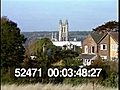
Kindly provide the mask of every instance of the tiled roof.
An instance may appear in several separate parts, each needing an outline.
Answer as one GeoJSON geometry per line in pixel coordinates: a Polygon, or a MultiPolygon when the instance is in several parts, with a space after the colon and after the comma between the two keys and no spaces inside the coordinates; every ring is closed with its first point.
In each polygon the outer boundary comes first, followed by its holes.
{"type": "Polygon", "coordinates": [[[91,33],[93,34],[90,34],[92,38],[93,38],[96,43],[104,36],[103,32],[102,34],[91,33]]]}

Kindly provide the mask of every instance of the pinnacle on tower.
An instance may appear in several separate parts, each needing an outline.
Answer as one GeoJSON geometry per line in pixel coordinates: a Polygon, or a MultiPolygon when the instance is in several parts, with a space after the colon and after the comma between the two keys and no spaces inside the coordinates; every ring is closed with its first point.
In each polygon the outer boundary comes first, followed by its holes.
{"type": "Polygon", "coordinates": [[[59,24],[62,24],[62,20],[61,21],[60,19],[59,24]]]}
{"type": "Polygon", "coordinates": [[[68,20],[66,20],[65,24],[68,24],[68,20]]]}

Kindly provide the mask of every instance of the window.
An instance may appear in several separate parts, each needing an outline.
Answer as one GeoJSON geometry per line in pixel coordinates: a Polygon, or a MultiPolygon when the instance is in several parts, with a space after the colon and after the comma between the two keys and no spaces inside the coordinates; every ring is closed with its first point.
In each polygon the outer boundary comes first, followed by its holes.
{"type": "Polygon", "coordinates": [[[62,32],[65,33],[66,29],[63,25],[62,28],[62,32]]]}
{"type": "Polygon", "coordinates": [[[88,46],[84,46],[84,53],[86,53],[87,55],[88,51],[88,46]]]}
{"type": "Polygon", "coordinates": [[[63,31],[63,26],[61,31],[62,33],[63,31]]]}
{"type": "Polygon", "coordinates": [[[101,44],[100,49],[103,50],[107,50],[107,45],[105,44],[101,44]]]}
{"type": "Polygon", "coordinates": [[[66,41],[66,37],[62,37],[62,41],[66,41]]]}
{"type": "Polygon", "coordinates": [[[112,50],[117,51],[118,47],[118,45],[114,44],[112,44],[112,50]]]}
{"type": "Polygon", "coordinates": [[[107,59],[107,56],[101,56],[102,59],[107,59]]]}
{"type": "Polygon", "coordinates": [[[112,62],[113,61],[117,61],[117,57],[116,56],[112,56],[114,57],[111,57],[112,62]]]}
{"type": "Polygon", "coordinates": [[[91,46],[91,53],[95,53],[95,46],[91,46]]]}
{"type": "Polygon", "coordinates": [[[64,28],[64,33],[65,31],[65,26],[64,28]]]}

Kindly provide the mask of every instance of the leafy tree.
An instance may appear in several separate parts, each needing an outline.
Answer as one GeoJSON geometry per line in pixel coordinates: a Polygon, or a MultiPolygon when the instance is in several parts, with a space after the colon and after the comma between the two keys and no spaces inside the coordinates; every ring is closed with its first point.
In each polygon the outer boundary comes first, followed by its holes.
{"type": "Polygon", "coordinates": [[[29,55],[30,56],[30,55],[37,55],[38,54],[38,52],[43,52],[43,46],[46,47],[48,49],[48,47],[51,47],[53,45],[49,38],[43,38],[37,41],[32,41],[28,43],[28,45],[26,46],[26,55],[29,55]],[[47,46],[47,47],[46,47],[47,46]]]}
{"type": "Polygon", "coordinates": [[[34,45],[37,41],[35,40],[31,40],[26,44],[25,49],[25,55],[29,56],[32,55],[33,51],[33,48],[35,48],[34,45]]]}
{"type": "Polygon", "coordinates": [[[7,70],[10,76],[11,69],[16,66],[21,66],[19,65],[23,62],[25,49],[23,45],[24,42],[25,44],[26,38],[25,39],[24,35],[20,34],[20,30],[16,23],[10,20],[5,16],[4,15],[1,19],[1,65],[3,70],[3,68],[7,69],[7,70]]]}
{"type": "Polygon", "coordinates": [[[93,32],[99,33],[103,33],[111,31],[118,31],[119,22],[114,21],[111,21],[107,22],[93,29],[93,32]]]}

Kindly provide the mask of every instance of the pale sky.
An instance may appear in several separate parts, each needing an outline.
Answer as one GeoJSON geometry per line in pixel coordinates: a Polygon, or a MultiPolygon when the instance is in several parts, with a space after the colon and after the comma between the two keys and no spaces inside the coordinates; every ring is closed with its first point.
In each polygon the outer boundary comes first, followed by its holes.
{"type": "Polygon", "coordinates": [[[11,20],[18,24],[18,26],[21,30],[23,32],[42,31],[52,31],[59,30],[59,20],[61,19],[64,24],[66,19],[67,21],[68,19],[69,27],[69,31],[74,31],[72,30],[79,31],[90,31],[94,28],[105,23],[106,22],[113,20],[118,21],[118,0],[2,0],[1,3],[1,16],[6,16],[11,20]]]}

